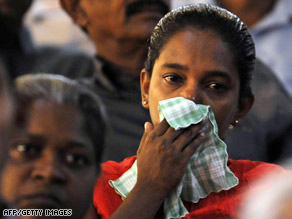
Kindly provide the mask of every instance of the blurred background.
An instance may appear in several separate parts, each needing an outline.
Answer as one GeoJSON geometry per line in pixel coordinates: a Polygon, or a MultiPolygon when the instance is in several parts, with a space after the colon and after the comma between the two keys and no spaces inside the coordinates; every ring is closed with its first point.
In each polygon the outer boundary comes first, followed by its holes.
{"type": "MultiPolygon", "coordinates": [[[[69,50],[73,52],[80,51],[91,55],[95,53],[94,47],[90,39],[82,32],[80,28],[76,26],[68,15],[60,7],[58,0],[34,0],[33,4],[26,15],[24,23],[27,28],[30,32],[32,37],[33,43],[36,47],[47,46],[58,46],[62,47],[66,50],[69,50]]],[[[191,0],[172,0],[172,8],[189,3],[191,0]]]]}

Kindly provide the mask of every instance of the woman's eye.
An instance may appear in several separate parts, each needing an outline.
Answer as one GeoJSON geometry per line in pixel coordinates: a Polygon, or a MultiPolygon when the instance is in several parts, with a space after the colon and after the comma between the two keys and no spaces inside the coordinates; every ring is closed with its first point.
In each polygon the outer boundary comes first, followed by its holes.
{"type": "Polygon", "coordinates": [[[171,74],[169,75],[163,76],[164,80],[170,83],[179,83],[183,81],[181,80],[183,80],[181,76],[175,74],[171,74]]]}
{"type": "Polygon", "coordinates": [[[16,150],[19,152],[25,152],[29,150],[29,149],[28,145],[22,144],[16,146],[16,150]]]}
{"type": "Polygon", "coordinates": [[[15,146],[15,150],[20,153],[24,153],[31,154],[36,152],[37,151],[37,147],[35,145],[29,144],[25,143],[27,144],[18,144],[15,146]]]}
{"type": "Polygon", "coordinates": [[[70,165],[71,166],[75,167],[79,167],[88,165],[89,161],[87,157],[83,155],[77,154],[76,154],[69,153],[65,155],[65,159],[66,163],[70,165]]]}
{"type": "Polygon", "coordinates": [[[27,143],[17,143],[19,144],[15,144],[12,148],[11,146],[10,153],[10,157],[13,159],[20,160],[24,160],[35,158],[33,157],[37,156],[41,149],[40,148],[38,145],[27,143]]]}
{"type": "Polygon", "coordinates": [[[224,92],[228,90],[227,86],[224,85],[219,83],[210,83],[208,86],[209,88],[217,92],[224,92]]]}

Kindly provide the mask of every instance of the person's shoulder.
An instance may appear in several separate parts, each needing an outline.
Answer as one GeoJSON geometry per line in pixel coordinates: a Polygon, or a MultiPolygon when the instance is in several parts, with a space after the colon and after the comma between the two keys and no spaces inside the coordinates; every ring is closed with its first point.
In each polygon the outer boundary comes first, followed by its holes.
{"type": "Polygon", "coordinates": [[[112,189],[109,185],[109,180],[114,180],[118,179],[121,175],[129,169],[130,169],[136,159],[136,156],[132,156],[132,157],[125,158],[122,162],[111,161],[107,161],[101,164],[101,172],[99,177],[98,178],[95,190],[99,190],[99,188],[103,188],[102,190],[105,188],[112,189]]]}
{"type": "Polygon", "coordinates": [[[34,53],[27,57],[33,61],[32,69],[26,69],[27,71],[40,72],[47,72],[57,74],[59,74],[75,79],[75,78],[88,77],[92,76],[94,71],[94,58],[85,53],[79,52],[68,51],[64,49],[56,47],[50,46],[41,47],[34,51],[34,53]]]}
{"type": "Polygon", "coordinates": [[[107,196],[110,192],[112,196],[115,196],[116,194],[112,188],[109,184],[110,179],[111,180],[115,180],[122,176],[124,172],[131,168],[136,159],[136,156],[132,156],[134,157],[129,157],[125,159],[121,162],[119,163],[115,161],[110,161],[104,162],[101,166],[101,172],[99,177],[95,186],[95,190],[94,195],[96,197],[102,197],[107,196]]]}
{"type": "Polygon", "coordinates": [[[133,157],[129,157],[125,158],[122,162],[111,161],[113,160],[107,161],[101,164],[101,173],[98,181],[103,184],[104,183],[108,183],[109,180],[115,180],[119,178],[125,172],[129,169],[130,169],[133,164],[137,158],[137,156],[131,156],[133,157]]]}
{"type": "MultiPolygon", "coordinates": [[[[278,98],[279,97],[283,99],[290,100],[290,97],[283,85],[273,71],[265,64],[259,59],[256,59],[253,73],[254,79],[253,77],[252,88],[253,90],[256,95],[259,94],[261,95],[261,98],[266,98],[265,100],[267,100],[267,98],[276,97],[278,98]],[[267,87],[269,90],[268,94],[267,92],[267,87]]],[[[288,105],[292,106],[290,103],[288,105]]]]}
{"type": "Polygon", "coordinates": [[[133,157],[129,157],[125,158],[122,162],[110,161],[103,162],[101,166],[102,170],[102,174],[113,175],[119,175],[119,176],[125,172],[129,169],[130,169],[133,164],[135,161],[137,157],[135,156],[131,156],[133,157]]]}
{"type": "Polygon", "coordinates": [[[262,177],[274,172],[276,172],[281,175],[291,174],[291,172],[285,169],[279,165],[275,164],[258,161],[242,160],[235,160],[229,159],[228,162],[228,166],[234,173],[237,177],[243,180],[247,181],[251,181],[262,177]]]}
{"type": "Polygon", "coordinates": [[[111,180],[115,180],[117,179],[132,166],[136,159],[136,156],[128,157],[119,163],[114,161],[107,161],[101,165],[102,168],[100,177],[99,177],[95,186],[94,191],[93,200],[95,208],[98,210],[98,214],[102,215],[103,217],[108,218],[118,207],[122,202],[121,198],[110,185],[109,182],[111,180]]]}

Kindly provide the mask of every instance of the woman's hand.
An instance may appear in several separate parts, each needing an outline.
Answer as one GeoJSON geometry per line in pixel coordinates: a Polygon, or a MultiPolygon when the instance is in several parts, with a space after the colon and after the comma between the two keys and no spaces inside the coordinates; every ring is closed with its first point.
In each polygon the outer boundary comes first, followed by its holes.
{"type": "Polygon", "coordinates": [[[151,123],[145,123],[145,131],[143,136],[137,153],[138,177],[136,185],[122,204],[110,218],[111,219],[126,219],[130,218],[135,219],[151,219],[155,217],[167,195],[175,188],[182,178],[185,172],[188,161],[193,154],[204,139],[204,133],[200,132],[207,122],[207,120],[197,125],[193,125],[185,129],[176,131],[164,120],[156,127],[154,129],[151,123]]]}
{"type": "Polygon", "coordinates": [[[185,172],[188,161],[203,141],[205,136],[203,132],[200,132],[207,122],[207,119],[196,125],[192,125],[188,128],[175,131],[164,119],[163,121],[154,128],[152,124],[148,122],[145,125],[145,131],[140,143],[137,155],[138,174],[137,187],[151,187],[155,193],[165,196],[175,188],[181,180],[185,172]]]}

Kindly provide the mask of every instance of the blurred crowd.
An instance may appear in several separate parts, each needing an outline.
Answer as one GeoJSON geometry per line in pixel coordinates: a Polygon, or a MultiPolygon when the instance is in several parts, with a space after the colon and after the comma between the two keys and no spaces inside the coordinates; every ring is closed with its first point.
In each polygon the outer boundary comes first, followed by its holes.
{"type": "MultiPolygon", "coordinates": [[[[148,122],[153,122],[153,103],[146,98],[156,98],[149,91],[154,85],[149,80],[155,77],[145,73],[154,70],[150,59],[160,60],[160,52],[167,48],[162,46],[154,56],[155,49],[149,47],[149,43],[156,44],[149,39],[155,26],[164,15],[172,9],[192,3],[201,3],[224,8],[238,16],[248,28],[254,42],[256,54],[253,68],[245,71],[251,71],[252,79],[251,89],[254,95],[247,101],[240,93],[239,107],[235,113],[239,117],[230,122],[227,135],[219,136],[226,143],[228,156],[233,160],[252,160],[258,162],[271,163],[271,168],[256,167],[250,175],[251,189],[243,203],[253,203],[244,205],[240,212],[240,218],[270,218],[292,218],[289,208],[291,201],[285,193],[291,194],[291,184],[284,184],[284,180],[291,182],[291,164],[286,164],[292,157],[292,0],[122,0],[0,0],[0,94],[0,184],[1,210],[11,208],[23,209],[28,208],[73,209],[72,218],[105,218],[100,211],[95,211],[99,204],[97,180],[103,170],[100,165],[104,162],[108,172],[102,177],[113,174],[117,180],[113,162],[120,162],[127,158],[141,154],[141,161],[145,153],[141,148],[147,133],[156,130],[148,122]],[[252,179],[262,171],[266,178],[260,182],[252,179]],[[277,195],[265,191],[275,191],[279,188],[283,188],[277,195]],[[272,207],[279,209],[272,214],[267,214],[272,207]],[[273,170],[270,177],[268,169],[273,170]],[[262,213],[263,205],[266,210],[262,213]]],[[[174,83],[182,79],[170,74],[162,77],[174,83]]],[[[121,208],[122,215],[126,215],[130,201],[121,208]]],[[[124,172],[132,166],[128,163],[120,171],[124,172]]],[[[248,83],[249,79],[243,79],[240,74],[240,83],[248,83]]],[[[201,98],[185,96],[195,102],[201,98]]],[[[157,219],[162,212],[157,209],[157,219]]],[[[175,67],[181,71],[184,67],[175,67]]],[[[101,206],[112,204],[107,202],[101,206]]],[[[168,37],[161,45],[168,41],[168,37]]]]}

